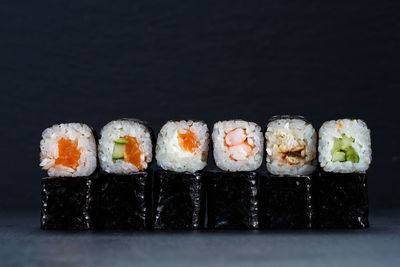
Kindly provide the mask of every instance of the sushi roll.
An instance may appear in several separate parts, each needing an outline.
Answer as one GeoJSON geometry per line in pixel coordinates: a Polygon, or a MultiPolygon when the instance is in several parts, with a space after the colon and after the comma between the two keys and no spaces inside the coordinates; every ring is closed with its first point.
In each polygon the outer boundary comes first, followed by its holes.
{"type": "Polygon", "coordinates": [[[357,119],[341,119],[339,120],[333,120],[325,122],[321,127],[319,131],[319,144],[318,148],[319,154],[319,162],[322,169],[327,172],[344,173],[362,173],[367,171],[371,162],[372,156],[370,131],[364,121],[357,119]]]}
{"type": "Polygon", "coordinates": [[[152,172],[147,170],[149,164],[151,163],[153,154],[152,135],[151,129],[144,123],[138,120],[132,119],[122,119],[111,121],[102,128],[98,147],[99,155],[99,161],[101,169],[100,175],[97,220],[97,227],[104,229],[143,229],[150,228],[152,223],[151,191],[152,183],[152,172]]]}
{"type": "Polygon", "coordinates": [[[301,116],[291,116],[286,115],[272,117],[267,125],[265,134],[266,142],[266,165],[269,173],[260,173],[259,219],[260,229],[267,229],[310,228],[312,225],[312,207],[311,203],[312,197],[311,185],[312,177],[316,169],[317,135],[314,127],[301,116]]]}
{"type": "Polygon", "coordinates": [[[204,122],[188,120],[190,121],[180,120],[182,121],[170,121],[165,124],[160,131],[157,138],[156,155],[157,164],[164,170],[178,172],[190,172],[192,173],[201,170],[206,167],[208,154],[209,140],[208,127],[204,122]]]}
{"type": "Polygon", "coordinates": [[[212,171],[206,172],[208,202],[208,227],[212,229],[258,229],[258,178],[257,173],[253,171],[258,169],[262,163],[263,151],[263,137],[260,126],[255,123],[241,120],[230,120],[228,121],[221,121],[214,124],[212,137],[213,141],[213,153],[215,162],[217,167],[224,171],[212,171]]]}
{"type": "Polygon", "coordinates": [[[372,155],[370,131],[364,121],[357,119],[340,119],[325,122],[321,127],[319,133],[319,144],[318,148],[319,156],[319,162],[322,170],[318,175],[315,182],[316,216],[316,226],[322,228],[364,228],[369,227],[368,212],[367,179],[366,172],[371,162],[372,155]]]}
{"type": "Polygon", "coordinates": [[[76,177],[89,176],[96,170],[97,164],[96,142],[92,131],[90,127],[81,123],[67,123],[65,124],[58,124],[44,130],[42,134],[42,139],[40,143],[40,165],[47,173],[49,177],[76,177]]]}
{"type": "Polygon", "coordinates": [[[208,127],[204,122],[188,120],[190,121],[180,120],[182,121],[170,121],[165,124],[160,131],[157,138],[156,155],[157,164],[163,169],[156,172],[154,180],[155,218],[154,229],[199,229],[204,227],[204,213],[205,195],[202,169],[207,165],[207,161],[209,140],[208,127]]]}
{"type": "Polygon", "coordinates": [[[66,123],[52,126],[43,131],[40,146],[40,165],[47,173],[49,177],[43,178],[41,183],[42,187],[41,220],[41,229],[76,229],[83,230],[93,228],[93,223],[94,203],[97,179],[96,175],[92,175],[96,169],[97,164],[96,143],[93,133],[90,127],[84,124],[78,123],[66,123]]]}
{"type": "Polygon", "coordinates": [[[101,137],[99,141],[99,164],[104,172],[123,175],[135,173],[147,169],[148,165],[152,160],[153,150],[151,134],[153,134],[147,125],[140,121],[132,119],[124,119],[112,121],[103,127],[100,133],[101,137]]]}
{"type": "Polygon", "coordinates": [[[213,153],[215,162],[218,168],[223,170],[232,172],[237,171],[253,171],[259,168],[262,162],[263,152],[263,138],[260,126],[255,123],[241,120],[231,120],[229,121],[221,121],[214,124],[212,136],[214,153],[213,153]]]}
{"type": "Polygon", "coordinates": [[[317,145],[317,135],[313,126],[300,116],[290,117],[292,116],[276,116],[271,119],[267,126],[265,135],[266,141],[266,156],[267,168],[270,173],[276,175],[310,175],[315,171],[317,162],[316,163],[317,145]]]}

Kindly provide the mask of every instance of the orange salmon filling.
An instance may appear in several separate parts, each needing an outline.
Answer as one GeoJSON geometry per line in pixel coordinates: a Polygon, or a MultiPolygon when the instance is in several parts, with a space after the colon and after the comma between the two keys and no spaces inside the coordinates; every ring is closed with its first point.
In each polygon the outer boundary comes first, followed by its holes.
{"type": "Polygon", "coordinates": [[[195,153],[196,150],[199,146],[199,144],[194,133],[190,130],[186,131],[188,132],[178,134],[178,138],[179,144],[183,150],[188,151],[192,153],[195,153]]]}
{"type": "Polygon", "coordinates": [[[142,155],[142,152],[139,147],[139,143],[138,143],[136,138],[135,137],[125,136],[124,138],[128,140],[128,142],[125,146],[124,161],[128,162],[136,166],[139,170],[143,170],[141,155],[142,155]]]}
{"type": "Polygon", "coordinates": [[[76,169],[79,165],[78,161],[79,161],[81,154],[80,150],[78,148],[78,140],[73,140],[62,138],[58,141],[58,156],[55,160],[54,166],[58,165],[62,165],[66,167],[72,168],[76,170],[76,169]]]}

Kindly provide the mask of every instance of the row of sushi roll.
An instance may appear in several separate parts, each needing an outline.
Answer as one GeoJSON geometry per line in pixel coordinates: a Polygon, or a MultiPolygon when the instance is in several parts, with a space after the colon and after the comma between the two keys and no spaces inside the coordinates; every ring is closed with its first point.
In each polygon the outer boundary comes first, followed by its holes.
{"type": "Polygon", "coordinates": [[[220,170],[202,171],[207,165],[210,138],[207,123],[192,120],[168,121],[159,131],[155,147],[153,133],[149,126],[139,120],[125,119],[112,121],[103,127],[97,145],[93,131],[86,124],[74,123],[54,125],[43,132],[40,147],[40,165],[50,177],[42,179],[42,196],[41,229],[203,229],[256,229],[291,228],[364,228],[369,226],[366,175],[371,159],[371,147],[370,132],[363,120],[347,119],[327,121],[321,127],[318,135],[312,124],[300,116],[276,116],[269,120],[264,135],[260,126],[255,123],[242,120],[221,121],[214,124],[212,136],[214,162],[220,170]],[[159,168],[153,172],[149,167],[154,155],[159,168]],[[263,161],[265,151],[266,171],[258,171],[263,161]]]}

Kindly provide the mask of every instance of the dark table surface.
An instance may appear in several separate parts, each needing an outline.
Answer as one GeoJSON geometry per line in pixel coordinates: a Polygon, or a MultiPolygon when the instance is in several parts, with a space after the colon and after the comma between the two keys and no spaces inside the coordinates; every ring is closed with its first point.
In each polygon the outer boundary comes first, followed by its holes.
{"type": "Polygon", "coordinates": [[[35,212],[0,212],[0,266],[68,266],[72,265],[91,266],[119,266],[130,265],[150,266],[154,265],[167,266],[219,266],[223,265],[238,266],[269,265],[276,266],[400,266],[400,208],[371,213],[371,228],[364,230],[328,230],[280,231],[211,231],[187,232],[183,231],[165,232],[152,231],[144,232],[114,231],[110,232],[98,231],[74,232],[52,231],[43,231],[39,229],[39,214],[35,212]]]}

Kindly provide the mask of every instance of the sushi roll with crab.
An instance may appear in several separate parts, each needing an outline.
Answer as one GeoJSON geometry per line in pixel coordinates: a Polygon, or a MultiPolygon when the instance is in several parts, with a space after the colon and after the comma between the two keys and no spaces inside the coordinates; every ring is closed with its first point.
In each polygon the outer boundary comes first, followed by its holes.
{"type": "Polygon", "coordinates": [[[138,120],[132,119],[122,119],[112,121],[105,125],[101,130],[98,148],[98,158],[101,169],[100,178],[100,186],[98,202],[98,214],[97,227],[107,229],[142,229],[149,228],[151,224],[151,194],[152,174],[147,169],[152,160],[153,152],[152,131],[146,124],[138,120]]]}
{"type": "Polygon", "coordinates": [[[260,126],[255,123],[241,120],[232,120],[228,121],[222,121],[215,123],[212,136],[214,149],[213,153],[216,166],[223,170],[231,172],[242,171],[253,171],[259,168],[262,162],[263,152],[263,138],[260,126]]]}
{"type": "Polygon", "coordinates": [[[155,223],[154,227],[157,229],[198,229],[204,227],[204,206],[205,200],[204,195],[203,174],[201,170],[206,167],[209,147],[209,140],[208,127],[203,121],[181,120],[179,121],[168,121],[161,129],[158,135],[156,149],[156,158],[158,166],[163,169],[156,172],[155,179],[154,195],[155,201],[155,223]]]}
{"type": "Polygon", "coordinates": [[[260,211],[260,229],[283,228],[310,228],[312,225],[312,207],[311,202],[312,198],[311,189],[312,175],[316,172],[317,135],[313,126],[301,116],[292,116],[285,115],[272,117],[267,124],[265,135],[266,145],[266,165],[269,173],[264,173],[260,174],[260,197],[259,201],[260,211]]]}
{"type": "Polygon", "coordinates": [[[42,179],[41,229],[90,229],[93,225],[92,220],[96,179],[95,171],[97,164],[96,142],[91,128],[85,124],[79,123],[64,123],[51,126],[43,131],[40,146],[40,166],[47,172],[48,177],[42,179]]]}
{"type": "Polygon", "coordinates": [[[258,229],[258,174],[254,171],[261,166],[263,155],[263,138],[261,127],[255,123],[242,120],[230,120],[228,121],[221,121],[214,124],[212,137],[213,141],[213,153],[216,166],[224,171],[210,171],[206,173],[208,185],[208,227],[214,229],[258,229]]]}
{"type": "Polygon", "coordinates": [[[322,228],[364,228],[369,226],[368,217],[368,205],[366,172],[371,162],[372,155],[370,131],[365,122],[359,119],[341,119],[324,122],[319,131],[319,144],[318,149],[319,155],[318,159],[322,170],[317,177],[315,185],[317,225],[322,228]]]}

